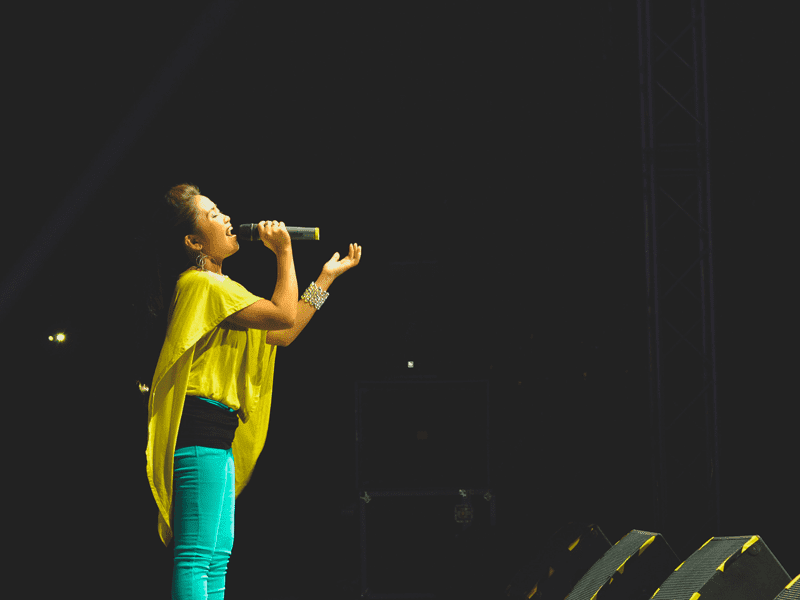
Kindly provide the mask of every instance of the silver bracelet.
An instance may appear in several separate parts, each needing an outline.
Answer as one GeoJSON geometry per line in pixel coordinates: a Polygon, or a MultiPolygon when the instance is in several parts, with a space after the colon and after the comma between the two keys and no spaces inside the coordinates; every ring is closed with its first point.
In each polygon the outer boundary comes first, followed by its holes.
{"type": "Polygon", "coordinates": [[[301,298],[303,301],[312,306],[318,311],[329,295],[329,293],[324,291],[313,282],[312,282],[303,294],[301,298]]]}

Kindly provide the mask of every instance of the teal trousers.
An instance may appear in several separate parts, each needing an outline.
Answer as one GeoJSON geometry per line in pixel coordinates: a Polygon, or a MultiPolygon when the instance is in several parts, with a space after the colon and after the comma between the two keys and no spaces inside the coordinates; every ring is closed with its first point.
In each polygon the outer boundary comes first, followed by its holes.
{"type": "Polygon", "coordinates": [[[224,598],[226,574],[234,539],[235,472],[233,451],[197,446],[189,446],[175,451],[173,483],[174,487],[174,557],[172,591],[172,600],[220,600],[224,598]]]}

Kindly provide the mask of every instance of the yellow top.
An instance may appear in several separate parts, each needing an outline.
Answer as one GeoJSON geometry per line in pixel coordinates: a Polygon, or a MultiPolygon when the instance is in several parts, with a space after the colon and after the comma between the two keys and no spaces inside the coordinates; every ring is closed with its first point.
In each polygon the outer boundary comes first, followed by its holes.
{"type": "Polygon", "coordinates": [[[179,276],[169,310],[167,331],[152,382],[148,406],[147,476],[159,510],[158,533],[166,547],[172,538],[174,452],[186,394],[195,395],[218,401],[235,410],[240,420],[232,446],[236,470],[235,493],[237,497],[248,483],[266,439],[270,410],[276,347],[265,343],[266,331],[234,327],[223,320],[260,299],[232,280],[207,271],[189,269],[179,276]]]}

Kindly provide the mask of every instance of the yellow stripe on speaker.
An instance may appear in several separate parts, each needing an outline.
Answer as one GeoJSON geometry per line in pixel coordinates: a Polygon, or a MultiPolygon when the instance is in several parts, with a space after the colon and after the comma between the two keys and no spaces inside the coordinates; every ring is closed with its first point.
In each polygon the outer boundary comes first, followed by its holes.
{"type": "Polygon", "coordinates": [[[759,540],[759,536],[754,536],[743,546],[742,551],[743,554],[746,551],[754,544],[759,540]]]}
{"type": "Polygon", "coordinates": [[[796,583],[799,581],[800,581],[800,575],[799,575],[793,579],[786,587],[785,589],[791,589],[794,585],[796,583]]]}
{"type": "Polygon", "coordinates": [[[701,596],[701,594],[697,592],[691,596],[690,600],[698,600],[701,596]]]}
{"type": "Polygon", "coordinates": [[[735,556],[741,556],[745,552],[759,540],[759,536],[753,536],[742,548],[740,551],[733,554],[727,558],[725,560],[717,569],[719,571],[724,573],[727,562],[731,560],[735,556]]]}
{"type": "Polygon", "coordinates": [[[719,567],[717,567],[717,571],[723,572],[724,573],[728,560],[729,561],[736,556],[741,556],[741,552],[735,552],[735,553],[727,557],[719,567]]]}
{"type": "Polygon", "coordinates": [[[528,595],[529,596],[527,596],[529,600],[538,592],[538,581],[537,584],[534,585],[534,587],[528,595]]]}
{"type": "Polygon", "coordinates": [[[627,557],[623,563],[618,567],[619,568],[615,571],[620,574],[624,574],[624,569],[626,564],[630,557],[627,557]]]}
{"type": "Polygon", "coordinates": [[[581,537],[578,537],[568,548],[569,551],[571,551],[578,545],[581,540],[581,537]]]}
{"type": "Polygon", "coordinates": [[[647,540],[642,546],[639,551],[639,556],[652,544],[655,539],[655,536],[653,536],[647,540]]]}

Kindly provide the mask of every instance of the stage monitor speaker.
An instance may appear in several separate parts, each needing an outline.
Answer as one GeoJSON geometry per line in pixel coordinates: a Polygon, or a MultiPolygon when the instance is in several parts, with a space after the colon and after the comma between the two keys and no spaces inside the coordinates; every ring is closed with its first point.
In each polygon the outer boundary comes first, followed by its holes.
{"type": "Polygon", "coordinates": [[[505,590],[505,597],[511,600],[563,600],[579,580],[589,569],[612,545],[597,525],[571,522],[566,524],[553,534],[548,542],[538,555],[517,572],[505,590]]]}
{"type": "Polygon", "coordinates": [[[742,600],[773,600],[790,580],[789,575],[775,558],[759,536],[713,537],[697,550],[668,577],[653,596],[653,600],[742,600]]]}
{"type": "Polygon", "coordinates": [[[632,530],[603,555],[579,581],[567,597],[568,600],[649,600],[660,584],[679,563],[678,557],[660,534],[636,530],[632,530]]]}
{"type": "Polygon", "coordinates": [[[800,574],[788,584],[781,593],[777,596],[775,600],[800,600],[800,574]]]}

